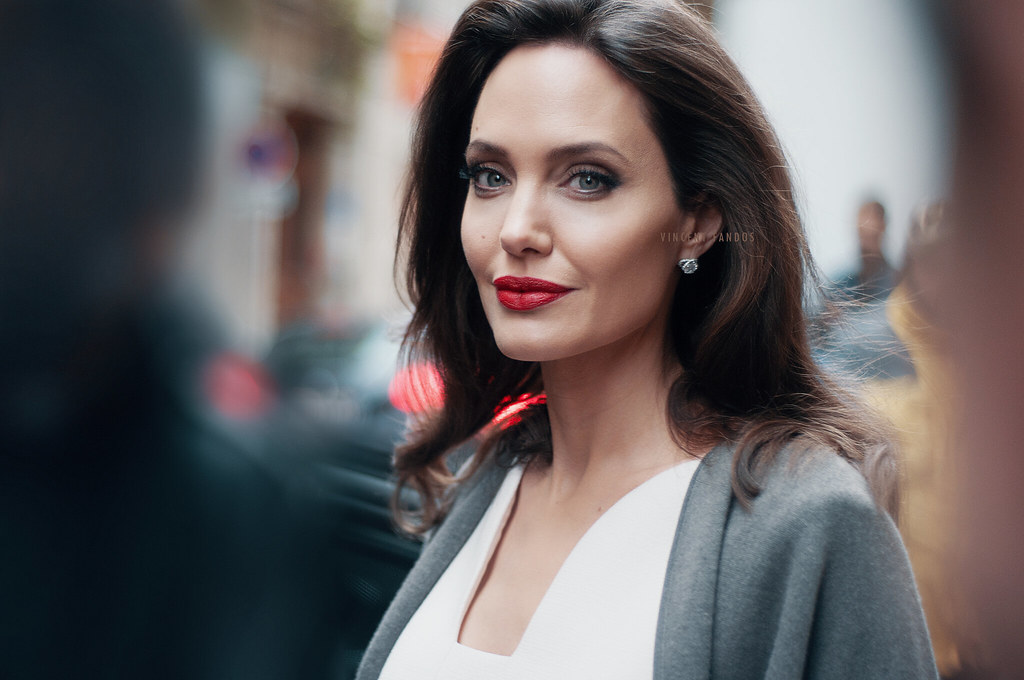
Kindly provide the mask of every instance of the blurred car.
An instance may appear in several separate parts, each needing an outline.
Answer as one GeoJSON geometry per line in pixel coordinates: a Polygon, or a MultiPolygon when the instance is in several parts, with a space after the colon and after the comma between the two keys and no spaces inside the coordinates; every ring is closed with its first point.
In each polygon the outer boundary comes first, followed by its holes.
{"type": "Polygon", "coordinates": [[[399,345],[386,324],[360,325],[337,330],[325,328],[309,322],[294,324],[282,331],[266,358],[265,363],[283,397],[297,403],[312,416],[325,422],[348,423],[393,414],[401,425],[400,415],[388,408],[387,389],[397,365],[399,345]]]}

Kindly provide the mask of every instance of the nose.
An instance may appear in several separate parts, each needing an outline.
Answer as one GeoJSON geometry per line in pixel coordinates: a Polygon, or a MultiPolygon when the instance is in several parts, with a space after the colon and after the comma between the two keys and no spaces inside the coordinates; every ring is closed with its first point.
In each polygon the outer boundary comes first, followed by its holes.
{"type": "Polygon", "coordinates": [[[500,242],[503,249],[512,256],[521,257],[532,254],[545,255],[551,251],[552,241],[550,230],[550,216],[542,190],[520,184],[509,202],[500,233],[500,242]]]}

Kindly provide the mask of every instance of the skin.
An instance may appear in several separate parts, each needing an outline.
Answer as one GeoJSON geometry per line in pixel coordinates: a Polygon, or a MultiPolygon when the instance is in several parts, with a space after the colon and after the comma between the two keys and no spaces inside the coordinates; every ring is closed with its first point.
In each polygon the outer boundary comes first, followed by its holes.
{"type": "Polygon", "coordinates": [[[876,207],[870,204],[865,204],[858,209],[858,239],[862,255],[866,257],[882,257],[882,243],[886,227],[884,215],[879,212],[876,207]]]}
{"type": "Polygon", "coordinates": [[[665,155],[645,113],[643,97],[597,56],[581,48],[547,45],[515,48],[498,64],[483,88],[474,116],[466,156],[471,175],[462,224],[463,246],[499,349],[510,358],[541,363],[552,429],[553,461],[528,466],[503,532],[464,619],[460,643],[505,656],[514,652],[536,609],[568,554],[595,520],[628,491],[667,468],[702,451],[685,452],[673,441],[665,413],[669,386],[681,369],[665,352],[666,326],[672,295],[681,275],[676,261],[704,254],[722,225],[718,211],[710,207],[685,210],[677,204],[665,155]],[[502,276],[531,276],[573,289],[555,302],[526,312],[509,310],[499,303],[493,281],[502,276]]]}

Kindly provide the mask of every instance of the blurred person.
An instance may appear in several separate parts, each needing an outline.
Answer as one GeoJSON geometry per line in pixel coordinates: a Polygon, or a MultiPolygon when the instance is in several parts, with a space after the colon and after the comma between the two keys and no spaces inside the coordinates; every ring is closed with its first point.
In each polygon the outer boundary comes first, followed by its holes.
{"type": "Polygon", "coordinates": [[[843,276],[834,283],[840,291],[850,293],[857,299],[881,299],[886,297],[895,286],[897,273],[887,260],[883,251],[883,243],[887,225],[886,211],[882,203],[875,198],[863,202],[858,208],[856,225],[859,250],[859,258],[857,268],[843,276]]]}
{"type": "Polygon", "coordinates": [[[973,678],[983,662],[975,621],[954,566],[958,549],[957,518],[963,515],[956,492],[963,462],[956,455],[956,435],[961,408],[954,389],[949,340],[940,323],[935,306],[940,285],[934,262],[948,237],[944,203],[929,203],[915,211],[911,224],[899,283],[888,299],[885,307],[893,329],[908,350],[914,366],[914,376],[871,380],[866,387],[870,400],[895,424],[899,437],[903,480],[899,525],[917,581],[941,678],[973,678]]]}
{"type": "Polygon", "coordinates": [[[1024,482],[1024,456],[1020,455],[1024,432],[1024,356],[1019,347],[1024,331],[1024,282],[1019,261],[1024,250],[1024,231],[1020,227],[1024,211],[1024,42],[1019,39],[1024,22],[1024,4],[1014,0],[992,0],[984,3],[941,2],[952,76],[956,117],[950,242],[934,266],[942,286],[935,304],[949,338],[963,411],[960,447],[962,478],[958,480],[963,512],[958,523],[964,543],[960,574],[978,611],[981,636],[991,656],[994,678],[1018,678],[1024,668],[1024,646],[1019,642],[1024,625],[1024,512],[1020,497],[1024,482]]]}
{"type": "Polygon", "coordinates": [[[878,200],[868,200],[860,205],[857,215],[859,254],[857,267],[828,286],[823,298],[824,308],[815,311],[814,323],[819,327],[820,335],[815,344],[816,359],[828,369],[860,379],[890,379],[913,375],[913,366],[906,348],[894,332],[886,313],[886,301],[898,279],[898,272],[888,263],[882,250],[883,237],[886,230],[886,210],[878,200]]]}
{"type": "Polygon", "coordinates": [[[301,678],[313,619],[310,593],[294,583],[306,567],[293,551],[309,535],[291,521],[282,485],[258,454],[256,420],[273,401],[256,371],[220,351],[216,330],[195,303],[173,283],[175,256],[197,185],[203,132],[201,67],[194,28],[170,0],[0,0],[0,621],[0,678],[301,678]]]}
{"type": "Polygon", "coordinates": [[[437,677],[494,678],[934,678],[935,666],[906,554],[890,517],[893,461],[883,425],[815,365],[810,353],[801,298],[813,268],[780,145],[746,81],[698,14],[675,0],[477,0],[466,9],[452,33],[423,100],[400,230],[414,315],[406,336],[409,362],[430,361],[442,376],[444,404],[419,421],[394,461],[400,484],[417,492],[423,504],[403,520],[431,537],[373,637],[357,676],[361,680],[437,677]],[[450,451],[481,432],[487,438],[455,477],[448,470],[450,451]],[[512,404],[516,414],[489,427],[512,404]]]}

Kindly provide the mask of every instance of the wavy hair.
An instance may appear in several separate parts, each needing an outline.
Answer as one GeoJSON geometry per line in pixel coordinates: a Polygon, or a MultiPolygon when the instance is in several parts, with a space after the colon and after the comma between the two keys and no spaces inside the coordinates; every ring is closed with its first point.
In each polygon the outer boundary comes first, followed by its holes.
{"type": "Polygon", "coordinates": [[[796,208],[786,160],[773,130],[753,92],[706,22],[679,0],[478,0],[465,10],[449,38],[421,104],[413,146],[410,174],[400,220],[398,264],[405,257],[407,291],[415,309],[405,340],[407,361],[430,361],[440,372],[445,397],[443,408],[418,422],[394,457],[399,485],[394,505],[406,530],[425,531],[443,518],[453,489],[489,457],[511,452],[514,457],[550,456],[550,425],[542,402],[517,415],[515,425],[487,429],[498,411],[519,395],[543,392],[539,365],[508,359],[498,350],[461,248],[460,225],[468,185],[459,176],[475,106],[486,79],[498,62],[516,46],[559,43],[597,53],[642,95],[652,127],[668,161],[678,203],[687,208],[710,202],[722,213],[722,232],[695,274],[681,278],[673,299],[666,346],[684,370],[671,387],[666,408],[673,435],[680,445],[706,445],[727,438],[738,445],[733,472],[734,493],[745,506],[758,494],[760,468],[793,438],[826,446],[861,469],[882,505],[895,512],[895,463],[878,422],[852,394],[820,369],[811,356],[804,305],[805,283],[819,281],[796,208]],[[455,478],[446,459],[449,453],[481,431],[489,431],[463,477],[455,478]],[[403,511],[397,499],[406,487],[418,492],[422,503],[418,512],[403,511]]]}

